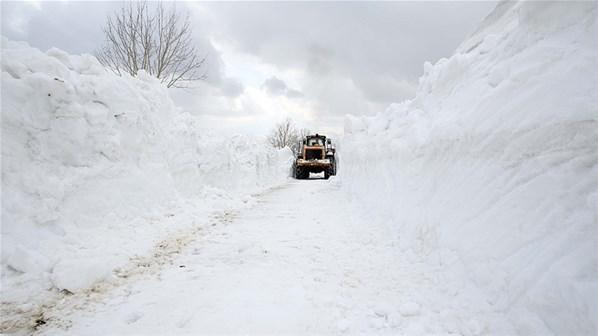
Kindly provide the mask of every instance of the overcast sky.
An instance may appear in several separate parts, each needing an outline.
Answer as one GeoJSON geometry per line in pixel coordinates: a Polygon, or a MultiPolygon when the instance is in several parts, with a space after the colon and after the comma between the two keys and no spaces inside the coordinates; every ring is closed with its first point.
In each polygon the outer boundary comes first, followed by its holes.
{"type": "MultiPolygon", "coordinates": [[[[344,114],[373,114],[383,109],[390,103],[410,98],[414,92],[425,61],[435,62],[440,58],[450,56],[460,42],[475,30],[476,26],[495,6],[496,2],[353,2],[349,3],[329,2],[242,3],[222,2],[177,2],[178,11],[188,11],[192,21],[195,41],[208,58],[205,70],[209,78],[192,89],[171,91],[173,98],[182,109],[201,115],[206,125],[217,124],[239,132],[265,134],[275,122],[291,116],[300,126],[322,132],[337,133],[342,131],[344,114]]],[[[121,6],[122,2],[61,2],[2,2],[2,35],[15,40],[23,40],[43,51],[56,46],[71,53],[93,53],[103,42],[102,26],[108,16],[121,6]]]]}

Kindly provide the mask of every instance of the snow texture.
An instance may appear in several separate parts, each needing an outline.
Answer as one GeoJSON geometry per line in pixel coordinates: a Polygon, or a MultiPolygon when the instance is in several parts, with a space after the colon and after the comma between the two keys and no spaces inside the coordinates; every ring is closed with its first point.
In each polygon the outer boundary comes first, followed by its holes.
{"type": "Polygon", "coordinates": [[[57,49],[51,49],[44,53],[25,44],[2,39],[2,307],[19,307],[25,310],[62,290],[74,293],[110,276],[114,268],[127,262],[131,256],[147,253],[160,240],[172,233],[202,223],[211,211],[243,206],[252,202],[251,194],[285,182],[289,173],[290,150],[273,150],[262,138],[224,135],[202,129],[194,117],[177,110],[164,87],[155,79],[141,72],[137,78],[115,75],[107,70],[91,55],[74,56],[57,49]]]}
{"type": "Polygon", "coordinates": [[[503,312],[494,310],[472,286],[466,283],[456,289],[454,281],[447,281],[436,266],[422,263],[417,253],[403,252],[397,248],[397,239],[385,223],[368,221],[368,215],[355,211],[355,205],[347,202],[339,181],[334,177],[330,179],[296,180],[262,194],[254,206],[214,219],[213,225],[193,236],[190,242],[159,269],[152,273],[151,267],[133,268],[112,287],[101,287],[96,291],[71,295],[45,308],[43,315],[46,324],[37,330],[39,335],[173,334],[182,335],[212,334],[227,335],[461,335],[483,335],[490,331],[498,335],[513,335],[514,331],[505,325],[503,312]]]}
{"type": "MultiPolygon", "coordinates": [[[[457,280],[450,286],[455,287],[465,278],[479,288],[485,300],[499,311],[504,311],[517,334],[565,334],[588,335],[598,333],[598,148],[598,6],[596,2],[502,2],[483,22],[476,32],[459,46],[454,55],[435,64],[426,63],[416,95],[412,100],[392,105],[374,117],[346,117],[342,169],[343,187],[355,202],[370,212],[373,221],[385,221],[394,227],[402,248],[426,256],[426,262],[443,268],[457,280]]],[[[417,312],[416,305],[403,305],[400,311],[408,315],[417,312]]],[[[472,334],[480,328],[479,322],[471,321],[472,334]]]]}

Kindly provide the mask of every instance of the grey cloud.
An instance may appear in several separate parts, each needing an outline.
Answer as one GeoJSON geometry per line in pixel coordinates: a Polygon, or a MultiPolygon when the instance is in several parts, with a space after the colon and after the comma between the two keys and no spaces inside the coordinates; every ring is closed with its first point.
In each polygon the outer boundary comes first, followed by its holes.
{"type": "Polygon", "coordinates": [[[333,59],[333,51],[317,45],[313,44],[307,48],[307,72],[313,75],[320,76],[325,76],[331,73],[333,69],[331,62],[333,59]]]}
{"type": "Polygon", "coordinates": [[[417,85],[413,82],[408,81],[404,79],[400,80],[389,74],[381,74],[378,76],[369,76],[368,74],[358,73],[354,73],[353,76],[355,85],[363,92],[365,98],[373,102],[388,104],[388,102],[399,101],[411,98],[414,96],[417,85]]]}
{"type": "Polygon", "coordinates": [[[36,6],[26,2],[2,2],[2,34],[13,40],[25,40],[31,45],[45,51],[53,46],[71,53],[91,53],[98,48],[103,40],[102,26],[107,15],[118,8],[119,3],[111,2],[41,2],[36,6]],[[15,20],[20,22],[22,27],[16,27],[10,23],[15,20]]]}
{"type": "Polygon", "coordinates": [[[287,89],[286,96],[290,98],[299,98],[304,97],[304,94],[301,92],[297,90],[293,89],[287,89]]]}
{"type": "Polygon", "coordinates": [[[273,76],[263,81],[262,88],[272,95],[279,96],[283,95],[289,98],[298,98],[303,97],[303,94],[299,91],[295,89],[289,88],[285,82],[275,76],[273,76]]]}
{"type": "MultiPolygon", "coordinates": [[[[349,3],[327,2],[242,3],[202,2],[198,3],[176,3],[180,10],[190,9],[195,40],[199,49],[207,55],[205,70],[208,78],[194,89],[186,91],[177,102],[194,111],[239,115],[230,97],[243,97],[244,85],[260,85],[263,77],[245,74],[227,73],[221,52],[254,57],[259,62],[279,70],[297,75],[299,88],[290,88],[280,78],[270,77],[261,87],[274,95],[284,95],[291,98],[302,97],[301,102],[315,111],[316,118],[330,123],[346,113],[370,114],[384,109],[388,103],[410,98],[415,89],[425,61],[435,61],[452,53],[458,45],[493,8],[495,2],[353,2],[349,3]],[[237,78],[242,78],[251,82],[242,82],[237,78]]],[[[18,2],[2,2],[2,33],[9,38],[28,41],[32,45],[44,50],[54,46],[72,53],[93,52],[103,41],[102,26],[107,15],[120,7],[121,2],[40,2],[39,6],[18,2]]]]}
{"type": "Polygon", "coordinates": [[[221,90],[224,96],[231,97],[237,97],[243,93],[244,91],[244,87],[242,83],[241,83],[237,80],[233,78],[228,77],[223,79],[222,83],[221,90]]]}
{"type": "Polygon", "coordinates": [[[274,76],[265,80],[262,86],[263,88],[271,94],[276,95],[281,95],[285,93],[287,88],[286,83],[283,81],[274,76]]]}
{"type": "MultiPolygon", "coordinates": [[[[416,86],[425,61],[435,61],[452,53],[458,45],[495,6],[495,2],[389,2],[380,3],[364,2],[339,3],[333,2],[317,3],[286,2],[282,3],[205,3],[215,24],[214,37],[229,41],[238,51],[256,56],[264,62],[283,69],[291,69],[305,72],[307,82],[327,81],[323,77],[337,77],[338,81],[351,80],[366,99],[386,104],[408,98],[416,86]]],[[[306,99],[315,99],[308,92],[306,85],[301,83],[306,99]]],[[[330,113],[343,114],[343,104],[330,113]]],[[[329,102],[318,102],[330,106],[329,102]]]]}

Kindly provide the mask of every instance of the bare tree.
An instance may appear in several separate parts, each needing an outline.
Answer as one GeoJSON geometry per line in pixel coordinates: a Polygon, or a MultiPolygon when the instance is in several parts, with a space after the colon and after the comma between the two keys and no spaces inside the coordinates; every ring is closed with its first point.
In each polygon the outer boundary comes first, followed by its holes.
{"type": "Polygon", "coordinates": [[[309,135],[310,133],[309,129],[305,128],[298,130],[293,122],[289,117],[282,122],[277,124],[276,125],[268,137],[269,142],[273,147],[281,149],[281,148],[288,147],[294,152],[300,151],[301,143],[302,139],[309,135]]]}
{"type": "Polygon", "coordinates": [[[135,77],[139,70],[144,70],[148,73],[158,78],[169,87],[186,87],[191,81],[202,80],[206,78],[205,73],[200,73],[200,68],[205,64],[206,56],[200,56],[192,41],[189,17],[178,14],[174,5],[166,10],[161,2],[150,10],[147,2],[129,2],[119,11],[108,17],[104,31],[106,40],[104,44],[96,54],[98,60],[118,74],[127,73],[135,77]]]}
{"type": "Polygon", "coordinates": [[[268,141],[273,147],[281,149],[281,148],[288,147],[292,149],[296,147],[296,143],[299,141],[298,134],[294,125],[293,121],[289,118],[288,118],[282,122],[277,124],[268,137],[268,141]]]}
{"type": "Polygon", "coordinates": [[[300,142],[303,139],[307,136],[311,134],[311,131],[307,128],[303,128],[298,131],[298,137],[300,142]]]}

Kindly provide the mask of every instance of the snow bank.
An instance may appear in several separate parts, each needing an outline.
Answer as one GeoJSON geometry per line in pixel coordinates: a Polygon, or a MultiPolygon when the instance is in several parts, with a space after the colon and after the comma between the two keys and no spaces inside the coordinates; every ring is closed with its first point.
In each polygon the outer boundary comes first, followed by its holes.
{"type": "Polygon", "coordinates": [[[227,136],[202,129],[193,116],[178,112],[164,87],[155,79],[142,73],[137,78],[119,77],[106,70],[90,55],[73,56],[54,48],[44,53],[23,43],[14,42],[2,38],[2,303],[37,302],[52,288],[76,292],[111,274],[112,268],[126,262],[131,255],[145,253],[158,241],[168,234],[205,220],[209,211],[243,205],[250,200],[250,194],[284,182],[288,175],[290,152],[271,149],[263,139],[227,136]]]}
{"type": "Polygon", "coordinates": [[[394,105],[372,118],[347,117],[343,147],[343,187],[375,217],[387,221],[396,228],[403,248],[421,252],[428,260],[471,279],[485,294],[498,311],[505,311],[516,330],[523,334],[595,334],[598,330],[598,77],[597,3],[503,2],[487,17],[476,32],[460,46],[452,57],[425,66],[415,99],[394,105]]]}

